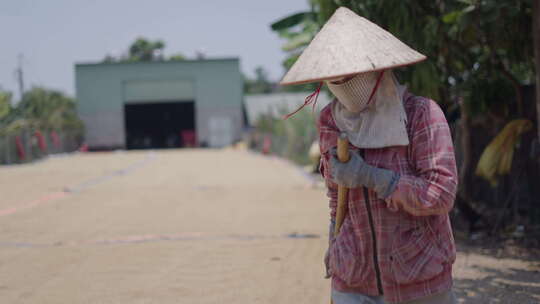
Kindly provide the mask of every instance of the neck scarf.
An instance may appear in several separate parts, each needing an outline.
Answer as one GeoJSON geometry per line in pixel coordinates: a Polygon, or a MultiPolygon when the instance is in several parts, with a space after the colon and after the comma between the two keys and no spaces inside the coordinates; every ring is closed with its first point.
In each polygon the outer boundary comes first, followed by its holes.
{"type": "Polygon", "coordinates": [[[371,103],[366,107],[367,101],[376,81],[377,74],[373,75],[365,75],[358,79],[359,75],[349,81],[356,80],[348,86],[344,86],[347,82],[337,89],[337,101],[332,106],[332,115],[340,131],[345,132],[352,144],[359,148],[381,148],[393,146],[405,146],[409,144],[408,135],[406,129],[406,114],[403,105],[402,97],[407,87],[399,85],[391,71],[387,71],[384,75],[371,103]],[[367,81],[371,81],[370,86],[363,83],[367,81]]]}

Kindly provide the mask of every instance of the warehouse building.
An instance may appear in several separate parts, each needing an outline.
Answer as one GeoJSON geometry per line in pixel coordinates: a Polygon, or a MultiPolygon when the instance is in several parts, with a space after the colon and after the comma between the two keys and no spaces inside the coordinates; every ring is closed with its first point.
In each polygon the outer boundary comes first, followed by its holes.
{"type": "Polygon", "coordinates": [[[89,148],[95,150],[124,148],[128,149],[180,147],[195,146],[223,147],[240,139],[244,122],[242,109],[243,85],[238,58],[227,59],[114,63],[75,64],[77,107],[79,115],[85,124],[85,141],[89,148]]]}

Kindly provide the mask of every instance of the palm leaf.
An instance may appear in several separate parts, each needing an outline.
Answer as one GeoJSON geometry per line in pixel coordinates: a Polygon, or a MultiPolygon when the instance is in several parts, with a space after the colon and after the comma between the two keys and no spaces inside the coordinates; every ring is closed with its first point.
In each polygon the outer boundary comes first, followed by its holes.
{"type": "Polygon", "coordinates": [[[271,27],[273,31],[279,31],[293,27],[300,24],[306,20],[316,20],[316,14],[312,12],[301,12],[283,18],[271,24],[271,27]]]}

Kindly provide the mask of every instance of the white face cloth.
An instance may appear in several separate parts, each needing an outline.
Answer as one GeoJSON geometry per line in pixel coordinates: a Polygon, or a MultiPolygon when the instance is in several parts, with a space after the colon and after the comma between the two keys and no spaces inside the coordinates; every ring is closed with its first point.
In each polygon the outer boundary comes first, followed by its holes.
{"type": "Polygon", "coordinates": [[[380,72],[369,72],[360,74],[342,84],[337,84],[327,81],[326,83],[329,89],[340,102],[344,106],[351,112],[357,113],[365,109],[372,91],[380,72]]]}
{"type": "Polygon", "coordinates": [[[366,109],[366,105],[380,72],[368,73],[363,76],[359,75],[343,84],[336,86],[327,82],[328,87],[336,96],[339,102],[334,103],[332,110],[332,115],[337,126],[341,131],[346,133],[350,142],[358,148],[381,148],[393,146],[407,146],[409,142],[406,126],[406,116],[402,99],[406,87],[399,85],[392,72],[388,70],[384,73],[379,86],[371,102],[366,109]],[[369,80],[372,84],[364,84],[369,80]]]}

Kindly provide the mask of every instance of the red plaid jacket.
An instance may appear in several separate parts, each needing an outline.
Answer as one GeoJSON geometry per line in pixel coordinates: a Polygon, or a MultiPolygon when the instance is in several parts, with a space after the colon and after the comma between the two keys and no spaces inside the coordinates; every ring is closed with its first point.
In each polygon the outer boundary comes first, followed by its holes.
{"type": "MultiPolygon", "coordinates": [[[[457,174],[451,135],[444,114],[434,101],[405,93],[403,100],[408,121],[407,128],[410,144],[406,146],[400,146],[375,149],[364,149],[364,160],[370,165],[395,171],[401,176],[394,192],[385,200],[378,198],[375,192],[364,187],[349,189],[348,200],[348,210],[339,235],[332,242],[329,252],[329,268],[334,289],[344,292],[356,292],[373,296],[383,294],[387,302],[402,302],[427,296],[450,289],[452,285],[452,265],[455,259],[455,246],[448,214],[453,205],[457,186],[457,174]],[[392,204],[398,204],[399,209],[389,208],[392,204]]],[[[334,219],[337,200],[337,186],[329,178],[329,149],[336,146],[339,130],[332,118],[332,103],[322,110],[319,119],[319,127],[321,155],[321,172],[326,181],[330,200],[331,218],[334,219]]],[[[359,149],[351,145],[351,149],[359,149]]]]}

